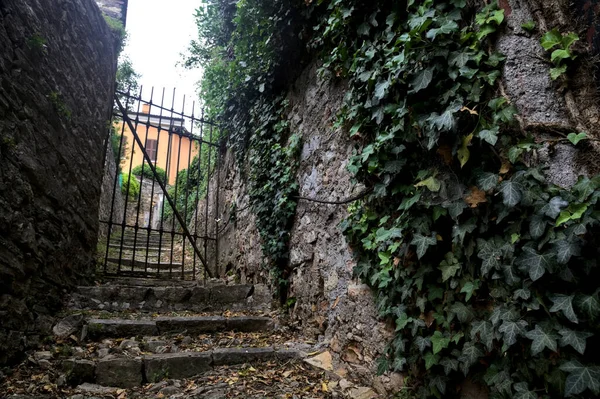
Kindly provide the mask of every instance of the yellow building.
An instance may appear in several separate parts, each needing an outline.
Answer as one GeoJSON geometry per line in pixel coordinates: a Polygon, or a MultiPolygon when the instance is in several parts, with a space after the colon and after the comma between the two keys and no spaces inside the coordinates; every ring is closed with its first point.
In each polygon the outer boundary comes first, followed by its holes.
{"type": "MultiPolygon", "coordinates": [[[[155,165],[166,171],[168,184],[174,185],[178,171],[187,169],[192,160],[199,152],[198,141],[192,140],[192,136],[185,127],[183,118],[168,117],[157,113],[151,114],[149,104],[144,104],[141,113],[131,112],[129,116],[140,140],[145,144],[146,151],[155,165]]],[[[132,169],[143,163],[144,156],[127,124],[125,124],[124,131],[122,125],[118,127],[120,133],[122,130],[127,144],[125,156],[120,163],[124,173],[130,172],[130,164],[132,169]],[[133,162],[131,160],[133,151],[133,162]]]]}

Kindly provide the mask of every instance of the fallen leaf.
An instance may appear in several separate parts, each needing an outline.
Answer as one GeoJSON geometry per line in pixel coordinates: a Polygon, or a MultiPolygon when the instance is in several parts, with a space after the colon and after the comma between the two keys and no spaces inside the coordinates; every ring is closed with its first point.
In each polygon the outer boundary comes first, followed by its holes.
{"type": "Polygon", "coordinates": [[[340,298],[339,295],[334,302],[333,306],[332,304],[332,309],[335,309],[337,306],[339,302],[340,298]]]}
{"type": "Polygon", "coordinates": [[[470,190],[471,190],[469,194],[465,198],[465,202],[472,208],[476,208],[480,203],[484,203],[487,202],[486,196],[484,191],[479,189],[475,186],[472,186],[470,190]]]}
{"type": "Polygon", "coordinates": [[[328,392],[327,384],[324,382],[322,382],[322,385],[321,390],[324,392],[328,392]]]}
{"type": "Polygon", "coordinates": [[[464,106],[459,110],[462,111],[467,111],[472,115],[478,115],[478,112],[476,110],[468,108],[469,107],[464,106]]]}
{"type": "Polygon", "coordinates": [[[510,170],[511,165],[509,161],[508,160],[504,160],[502,164],[499,173],[501,174],[505,174],[509,172],[510,170]]]}
{"type": "Polygon", "coordinates": [[[441,156],[443,160],[443,162],[447,165],[451,165],[453,160],[451,147],[448,145],[442,145],[436,150],[437,154],[441,156]]]}

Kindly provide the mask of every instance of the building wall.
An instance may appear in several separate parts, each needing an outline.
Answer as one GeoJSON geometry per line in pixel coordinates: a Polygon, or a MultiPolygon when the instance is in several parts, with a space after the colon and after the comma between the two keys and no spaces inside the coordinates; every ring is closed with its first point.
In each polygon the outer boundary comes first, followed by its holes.
{"type": "MultiPolygon", "coordinates": [[[[157,140],[158,144],[156,166],[163,168],[167,172],[169,185],[174,185],[176,180],[177,172],[188,168],[193,159],[199,152],[199,147],[197,142],[193,141],[186,137],[181,137],[175,134],[170,137],[168,131],[163,129],[159,132],[157,128],[139,124],[136,130],[141,141],[146,143],[146,140],[157,140]]],[[[124,131],[121,123],[118,127],[119,132],[123,131],[126,139],[127,147],[126,157],[121,162],[121,166],[124,173],[127,173],[138,165],[142,165],[144,156],[131,131],[126,124],[124,131]],[[133,162],[130,161],[133,153],[133,162]]]]}
{"type": "Polygon", "coordinates": [[[95,2],[91,0],[2,0],[0,4],[0,321],[0,365],[15,360],[25,348],[36,344],[52,327],[52,315],[61,306],[63,294],[76,284],[91,282],[94,270],[94,253],[97,241],[99,204],[105,151],[103,143],[107,136],[107,124],[110,119],[116,62],[114,39],[95,2]]]}

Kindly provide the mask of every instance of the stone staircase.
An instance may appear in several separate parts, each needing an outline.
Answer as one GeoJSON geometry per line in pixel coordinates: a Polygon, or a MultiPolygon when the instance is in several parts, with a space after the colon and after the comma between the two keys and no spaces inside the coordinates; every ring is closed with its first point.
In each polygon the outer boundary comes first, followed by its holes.
{"type": "MultiPolygon", "coordinates": [[[[177,254],[172,235],[168,232],[161,234],[157,232],[141,229],[135,230],[127,227],[123,233],[118,226],[116,232],[112,234],[107,244],[108,248],[107,266],[110,272],[115,272],[119,264],[122,265],[118,274],[131,277],[149,277],[161,274],[161,278],[181,278],[182,261],[181,254],[177,254]]],[[[193,280],[193,268],[191,264],[183,272],[185,279],[193,280]]],[[[198,261],[197,268],[201,267],[198,261]]],[[[104,256],[105,252],[100,253],[104,256]]]]}
{"type": "Polygon", "coordinates": [[[195,283],[126,278],[96,286],[79,287],[71,294],[67,304],[68,310],[54,327],[55,341],[46,345],[44,350],[33,353],[24,367],[17,372],[17,380],[44,378],[40,389],[52,392],[50,396],[13,396],[17,398],[63,397],[72,399],[93,398],[257,398],[330,398],[333,393],[326,387],[330,374],[301,361],[314,349],[280,324],[277,312],[271,311],[271,296],[264,285],[224,285],[218,282],[201,285],[195,283]],[[265,376],[271,376],[276,383],[268,383],[265,376]],[[26,378],[18,372],[31,374],[26,378]]]}

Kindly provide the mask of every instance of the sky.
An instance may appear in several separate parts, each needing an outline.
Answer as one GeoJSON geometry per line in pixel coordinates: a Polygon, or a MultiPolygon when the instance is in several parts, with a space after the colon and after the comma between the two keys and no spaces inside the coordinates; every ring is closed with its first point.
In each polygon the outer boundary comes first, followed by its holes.
{"type": "MultiPolygon", "coordinates": [[[[136,72],[142,75],[139,83],[143,86],[142,95],[143,99],[149,99],[151,90],[154,85],[154,102],[156,103],[165,87],[165,104],[171,105],[173,88],[176,88],[175,101],[175,110],[181,111],[184,94],[186,98],[186,113],[191,113],[192,101],[197,101],[196,86],[202,74],[199,69],[190,71],[176,64],[182,60],[182,53],[185,53],[191,40],[197,37],[197,31],[194,15],[202,0],[129,0],[128,7],[126,29],[128,33],[128,40],[123,54],[129,57],[136,72]]],[[[197,103],[195,114],[199,115],[197,103]]]]}

